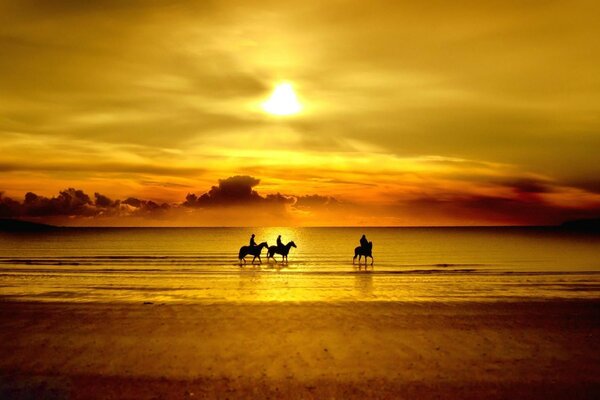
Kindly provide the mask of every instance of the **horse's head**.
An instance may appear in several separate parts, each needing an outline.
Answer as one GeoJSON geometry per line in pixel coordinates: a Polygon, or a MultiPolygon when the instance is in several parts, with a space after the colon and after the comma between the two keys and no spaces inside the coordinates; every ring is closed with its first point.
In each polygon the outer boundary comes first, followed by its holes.
{"type": "Polygon", "coordinates": [[[297,247],[294,241],[292,241],[288,243],[288,246],[292,247],[297,248],[297,247]]]}
{"type": "Polygon", "coordinates": [[[259,247],[268,247],[268,243],[266,242],[261,242],[259,245],[259,247]]]}

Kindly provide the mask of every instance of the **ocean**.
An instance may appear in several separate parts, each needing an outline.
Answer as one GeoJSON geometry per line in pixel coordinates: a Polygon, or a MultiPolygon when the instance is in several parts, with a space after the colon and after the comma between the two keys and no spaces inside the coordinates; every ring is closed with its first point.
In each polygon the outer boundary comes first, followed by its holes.
{"type": "Polygon", "coordinates": [[[346,301],[418,302],[437,301],[488,301],[559,298],[564,299],[600,298],[600,235],[569,232],[554,228],[287,228],[69,228],[33,233],[0,233],[0,299],[27,301],[115,302],[184,303],[346,301]],[[256,233],[256,240],[274,245],[280,233],[284,243],[293,240],[298,248],[291,248],[288,264],[267,262],[264,250],[261,265],[251,265],[250,255],[245,266],[240,266],[237,258],[240,247],[247,244],[252,233],[256,233]],[[373,244],[374,265],[353,265],[354,250],[363,232],[373,244]]]}

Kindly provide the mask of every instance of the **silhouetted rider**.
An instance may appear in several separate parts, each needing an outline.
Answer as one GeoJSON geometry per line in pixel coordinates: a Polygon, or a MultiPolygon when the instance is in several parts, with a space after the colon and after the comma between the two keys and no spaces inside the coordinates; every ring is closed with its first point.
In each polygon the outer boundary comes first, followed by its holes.
{"type": "Polygon", "coordinates": [[[362,248],[367,249],[368,249],[368,245],[369,243],[365,235],[363,234],[360,240],[360,244],[362,248]]]}
{"type": "Polygon", "coordinates": [[[284,246],[281,240],[281,235],[279,235],[277,239],[277,245],[278,249],[283,249],[284,246]]]}
{"type": "Polygon", "coordinates": [[[258,246],[257,245],[255,241],[255,234],[252,234],[250,240],[250,247],[258,246]]]}

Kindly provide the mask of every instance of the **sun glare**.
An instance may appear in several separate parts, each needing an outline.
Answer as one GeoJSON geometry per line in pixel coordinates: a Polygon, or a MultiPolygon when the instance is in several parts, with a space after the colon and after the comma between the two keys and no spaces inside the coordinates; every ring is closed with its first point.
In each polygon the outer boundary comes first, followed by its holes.
{"type": "Polygon", "coordinates": [[[263,110],[269,114],[281,116],[293,115],[301,111],[302,107],[298,100],[291,84],[287,83],[278,83],[275,87],[273,92],[268,100],[263,103],[263,110]]]}

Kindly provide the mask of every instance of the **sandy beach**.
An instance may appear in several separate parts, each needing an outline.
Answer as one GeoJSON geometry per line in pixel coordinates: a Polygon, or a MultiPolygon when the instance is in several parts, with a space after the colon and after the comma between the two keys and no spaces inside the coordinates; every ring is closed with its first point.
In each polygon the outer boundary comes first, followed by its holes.
{"type": "Polygon", "coordinates": [[[470,303],[302,303],[150,304],[48,303],[3,301],[0,305],[1,398],[346,398],[596,398],[600,390],[599,301],[547,301],[470,303]]]}

